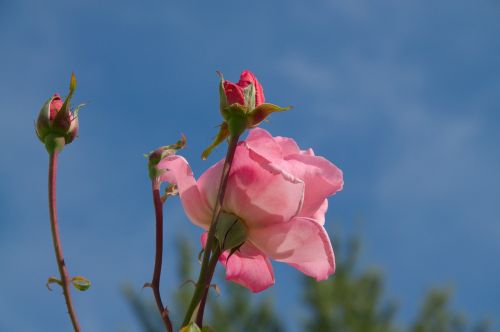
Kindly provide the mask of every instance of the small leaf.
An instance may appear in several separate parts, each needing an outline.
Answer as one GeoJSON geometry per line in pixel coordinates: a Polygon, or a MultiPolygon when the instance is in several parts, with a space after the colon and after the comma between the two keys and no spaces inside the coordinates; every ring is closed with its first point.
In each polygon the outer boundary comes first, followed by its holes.
{"type": "Polygon", "coordinates": [[[146,282],[146,284],[145,282],[142,288],[142,289],[147,288],[152,288],[152,284],[148,282],[146,282]]]}
{"type": "Polygon", "coordinates": [[[91,285],[91,282],[87,279],[84,277],[80,276],[76,276],[70,279],[73,285],[75,288],[76,289],[80,291],[85,291],[89,289],[91,285]]]}
{"type": "Polygon", "coordinates": [[[223,122],[220,126],[219,132],[218,133],[211,144],[203,151],[202,156],[202,160],[206,160],[208,156],[209,156],[213,149],[226,139],[229,135],[229,130],[228,126],[226,122],[223,122]]]}
{"type": "Polygon", "coordinates": [[[75,73],[74,75],[74,71],[71,76],[70,83],[70,91],[74,91],[76,88],[77,83],[75,73]]]}
{"type": "Polygon", "coordinates": [[[47,281],[46,286],[49,290],[50,291],[52,291],[52,287],[51,289],[50,284],[56,283],[57,284],[62,287],[63,285],[62,281],[58,279],[55,277],[49,277],[47,281]]]}

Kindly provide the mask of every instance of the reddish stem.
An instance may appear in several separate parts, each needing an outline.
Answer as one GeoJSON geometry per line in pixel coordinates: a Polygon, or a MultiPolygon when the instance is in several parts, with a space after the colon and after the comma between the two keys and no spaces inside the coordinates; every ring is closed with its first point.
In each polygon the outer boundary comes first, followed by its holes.
{"type": "Polygon", "coordinates": [[[49,199],[49,206],[53,244],[55,252],[61,280],[61,286],[62,286],[68,312],[75,332],[81,332],[76,313],[73,306],[70,291],[70,280],[68,271],[64,260],[61,242],[60,239],[57,217],[56,196],[56,179],[57,171],[58,151],[49,154],[49,179],[48,183],[49,199]]]}
{"type": "Polygon", "coordinates": [[[160,279],[162,267],[163,239],[163,202],[162,202],[159,190],[159,182],[153,179],[152,184],[153,197],[156,220],[156,238],[155,261],[153,276],[151,286],[156,302],[158,308],[166,329],[169,332],[173,331],[172,323],[170,321],[168,309],[163,305],[160,293],[160,279]]]}

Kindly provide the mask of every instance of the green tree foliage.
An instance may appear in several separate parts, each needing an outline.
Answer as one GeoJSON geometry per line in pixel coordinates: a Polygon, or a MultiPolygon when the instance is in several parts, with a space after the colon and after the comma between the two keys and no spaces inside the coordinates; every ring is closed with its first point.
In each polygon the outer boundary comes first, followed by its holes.
{"type": "MultiPolygon", "coordinates": [[[[286,318],[293,321],[305,331],[319,332],[487,332],[491,330],[490,321],[484,320],[470,327],[465,316],[450,308],[451,290],[437,288],[430,290],[424,298],[422,305],[413,322],[403,327],[395,321],[397,306],[395,302],[388,300],[384,292],[384,275],[375,269],[362,269],[357,265],[361,242],[358,237],[352,237],[345,244],[336,242],[337,271],[335,275],[327,281],[317,282],[304,276],[303,290],[304,308],[304,316],[286,318]]],[[[256,300],[248,290],[236,284],[223,281],[220,274],[218,281],[223,287],[222,295],[218,296],[217,292],[212,290],[209,299],[206,322],[215,332],[278,332],[285,331],[284,323],[274,310],[271,298],[256,300]]],[[[180,279],[187,282],[175,293],[175,305],[171,305],[175,326],[179,327],[180,322],[175,320],[183,316],[193,291],[191,280],[197,272],[192,263],[196,261],[190,247],[186,241],[179,241],[178,245],[180,258],[178,268],[180,279]]],[[[163,331],[163,326],[153,302],[146,302],[128,287],[124,293],[145,332],[163,331]]]]}
{"type": "Polygon", "coordinates": [[[427,295],[415,322],[409,331],[414,332],[432,332],[436,331],[443,332],[462,332],[466,331],[481,332],[486,332],[490,330],[490,322],[487,320],[482,320],[473,327],[469,329],[465,315],[456,312],[449,308],[449,303],[451,296],[451,291],[444,289],[432,289],[427,295]]]}
{"type": "MultiPolygon", "coordinates": [[[[394,325],[394,315],[396,311],[396,305],[392,303],[383,303],[383,279],[381,274],[374,270],[368,270],[356,273],[356,264],[360,246],[358,238],[351,238],[345,247],[345,255],[341,250],[337,249],[337,261],[336,274],[328,280],[319,283],[309,278],[305,279],[305,301],[311,310],[311,316],[305,321],[304,328],[308,331],[345,331],[384,332],[398,331],[394,325]]],[[[336,248],[342,248],[337,244],[336,248]]]]}

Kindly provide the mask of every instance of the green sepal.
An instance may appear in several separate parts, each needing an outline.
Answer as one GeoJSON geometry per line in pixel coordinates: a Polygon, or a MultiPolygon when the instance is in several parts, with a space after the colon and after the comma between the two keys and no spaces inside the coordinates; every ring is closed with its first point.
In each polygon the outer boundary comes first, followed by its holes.
{"type": "Polygon", "coordinates": [[[58,279],[55,277],[49,277],[47,281],[46,286],[51,292],[52,290],[53,289],[49,286],[54,283],[57,284],[62,287],[63,285],[62,281],[58,279]]]}
{"type": "Polygon", "coordinates": [[[198,326],[196,323],[192,322],[190,324],[185,326],[181,328],[179,332],[202,332],[202,331],[198,326]]]}
{"type": "Polygon", "coordinates": [[[77,118],[78,116],[79,111],[87,105],[85,103],[81,103],[83,104],[80,104],[74,108],[73,113],[74,118],[77,118]]]}
{"type": "Polygon", "coordinates": [[[252,128],[258,125],[272,113],[286,111],[291,109],[291,106],[285,107],[284,108],[273,104],[266,103],[260,105],[248,113],[248,117],[247,128],[252,128]]]}
{"type": "Polygon", "coordinates": [[[217,70],[217,74],[220,78],[219,89],[220,105],[220,109],[221,115],[223,114],[223,110],[228,106],[227,103],[227,99],[224,88],[224,81],[225,81],[222,73],[218,71],[217,70]]]}
{"type": "Polygon", "coordinates": [[[56,152],[61,152],[63,149],[65,145],[65,138],[60,136],[57,136],[53,134],[49,134],[45,137],[44,141],[46,149],[49,154],[52,154],[56,152]]]}
{"type": "Polygon", "coordinates": [[[85,291],[89,289],[91,285],[91,282],[87,279],[84,277],[80,276],[76,276],[71,278],[71,283],[73,284],[74,288],[80,291],[85,291]]]}
{"type": "Polygon", "coordinates": [[[246,107],[236,103],[229,106],[225,108],[223,116],[227,123],[228,127],[229,133],[232,137],[236,137],[242,134],[245,130],[247,126],[247,111],[246,107]]]}
{"type": "Polygon", "coordinates": [[[58,134],[62,136],[65,136],[68,132],[71,126],[71,123],[73,119],[73,115],[69,109],[67,109],[61,108],[61,110],[57,112],[55,118],[53,119],[51,131],[58,134]]]}
{"type": "Polygon", "coordinates": [[[37,135],[41,142],[44,143],[45,136],[50,132],[50,105],[53,99],[53,97],[51,97],[45,102],[40,110],[35,127],[37,135]]]}
{"type": "Polygon", "coordinates": [[[230,133],[229,134],[228,124],[224,121],[220,126],[219,132],[218,133],[212,142],[203,152],[201,158],[204,160],[208,159],[207,158],[215,147],[217,146],[227,138],[229,137],[230,133]]]}
{"type": "Polygon", "coordinates": [[[255,107],[255,98],[256,92],[255,87],[253,83],[251,83],[246,87],[243,89],[244,93],[245,105],[248,111],[249,110],[253,110],[255,107]]]}
{"type": "Polygon", "coordinates": [[[65,99],[60,111],[64,111],[68,110],[69,112],[69,105],[74,92],[76,89],[77,84],[76,77],[74,73],[72,73],[70,80],[69,90],[69,94],[68,95],[65,99]]]}
{"type": "Polygon", "coordinates": [[[245,106],[238,103],[235,103],[225,107],[221,112],[223,117],[225,121],[227,121],[232,117],[236,116],[240,116],[241,117],[246,115],[247,113],[247,109],[245,106]]]}
{"type": "Polygon", "coordinates": [[[248,235],[248,231],[245,224],[236,216],[228,213],[222,212],[219,216],[219,218],[216,225],[215,236],[218,241],[221,251],[231,250],[235,248],[239,248],[246,240],[248,235]]]}

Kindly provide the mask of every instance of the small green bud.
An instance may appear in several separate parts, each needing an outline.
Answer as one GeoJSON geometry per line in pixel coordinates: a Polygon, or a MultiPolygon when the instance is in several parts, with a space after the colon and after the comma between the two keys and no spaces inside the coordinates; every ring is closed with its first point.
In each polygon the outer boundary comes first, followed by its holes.
{"type": "Polygon", "coordinates": [[[148,166],[149,176],[152,181],[161,175],[163,171],[162,170],[158,170],[157,166],[160,161],[166,157],[173,155],[179,150],[185,147],[187,140],[185,135],[181,133],[181,139],[175,143],[167,146],[163,146],[145,155],[146,158],[148,158],[148,166]]]}

